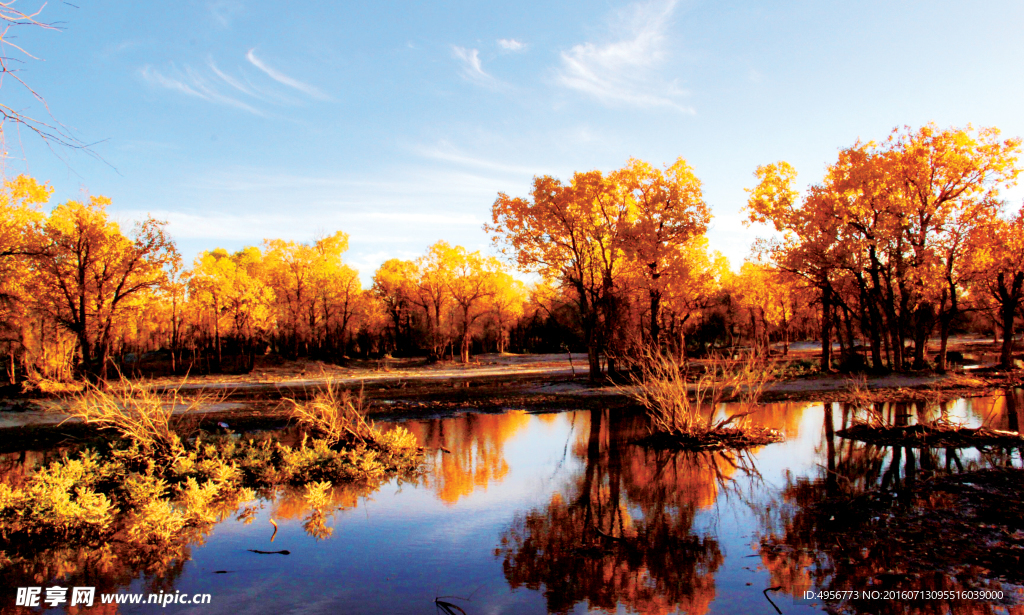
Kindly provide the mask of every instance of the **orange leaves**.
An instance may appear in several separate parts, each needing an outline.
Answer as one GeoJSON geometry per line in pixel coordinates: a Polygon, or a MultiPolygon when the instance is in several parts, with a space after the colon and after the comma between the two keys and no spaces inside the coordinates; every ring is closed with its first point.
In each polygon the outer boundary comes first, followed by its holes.
{"type": "Polygon", "coordinates": [[[262,334],[268,333],[275,320],[273,309],[275,294],[273,290],[266,282],[263,269],[262,256],[256,247],[248,247],[232,255],[221,249],[203,253],[198,257],[191,273],[190,286],[190,297],[192,301],[204,307],[203,313],[209,314],[218,333],[223,329],[243,340],[250,340],[262,334]]]}
{"type": "Polygon", "coordinates": [[[344,333],[354,312],[356,299],[361,293],[357,272],[343,263],[342,255],[348,248],[348,235],[341,230],[308,244],[277,239],[264,241],[265,274],[267,283],[274,292],[276,320],[287,333],[293,352],[297,353],[300,344],[312,342],[320,346],[344,333]]]}
{"type": "MultiPolygon", "coordinates": [[[[805,271],[813,255],[820,259],[829,258],[835,267],[852,266],[859,253],[873,252],[877,267],[897,267],[905,271],[947,265],[964,234],[962,229],[991,218],[998,209],[998,190],[1012,184],[1019,172],[1015,159],[1020,150],[1020,139],[999,140],[997,129],[939,129],[932,123],[916,131],[894,131],[885,143],[858,143],[841,151],[837,163],[830,167],[822,184],[812,187],[799,205],[793,187],[795,172],[785,161],[757,168],[758,185],[750,193],[747,206],[751,222],[772,223],[778,231],[792,231],[798,243],[779,247],[778,257],[788,252],[803,261],[789,261],[791,268],[805,271]]],[[[926,276],[919,275],[917,284],[923,284],[926,276]]]]}
{"type": "Polygon", "coordinates": [[[617,185],[626,210],[625,214],[628,222],[622,241],[623,248],[642,267],[649,278],[657,279],[668,261],[678,258],[680,248],[693,237],[705,234],[711,218],[710,211],[702,196],[701,183],[684,159],[680,158],[663,171],[637,159],[631,159],[624,168],[614,173],[611,180],[617,185]]]}
{"type": "Polygon", "coordinates": [[[0,296],[9,293],[8,283],[12,282],[7,274],[21,268],[15,259],[37,250],[39,239],[39,225],[43,218],[38,206],[46,203],[53,189],[46,185],[40,185],[32,178],[22,175],[14,179],[4,182],[0,194],[0,296]]]}
{"type": "Polygon", "coordinates": [[[121,314],[131,299],[162,284],[166,278],[165,268],[177,261],[178,256],[171,238],[164,233],[163,224],[150,218],[136,224],[131,237],[125,236],[116,222],[110,221],[105,210],[110,200],[104,197],[91,197],[87,203],[70,201],[54,208],[43,224],[39,248],[31,257],[39,286],[34,294],[38,307],[78,337],[80,357],[87,370],[102,369],[121,314]]]}
{"type": "MultiPolygon", "coordinates": [[[[416,319],[422,324],[427,341],[435,358],[439,358],[444,347],[454,339],[460,340],[462,361],[467,361],[471,337],[481,330],[486,321],[494,319],[502,336],[505,327],[509,326],[514,314],[522,314],[522,308],[515,303],[524,300],[522,291],[518,296],[510,288],[521,288],[522,284],[510,277],[497,259],[440,241],[427,248],[427,253],[414,261],[388,260],[375,273],[374,292],[383,300],[392,317],[396,338],[410,335],[410,310],[415,310],[416,319]]],[[[498,345],[502,348],[503,336],[498,345]]]]}
{"type": "Polygon", "coordinates": [[[616,339],[621,346],[624,320],[635,311],[631,295],[640,289],[648,294],[650,340],[658,340],[661,298],[672,286],[686,284],[689,280],[678,275],[688,272],[690,242],[704,234],[712,214],[702,196],[701,183],[687,163],[681,158],[661,170],[643,161],[631,158],[623,168],[605,175],[598,171],[576,172],[568,185],[548,176],[534,178],[532,201],[500,193],[492,208],[492,224],[484,225],[506,254],[514,257],[520,269],[540,272],[547,281],[558,281],[574,296],[583,331],[590,348],[592,378],[601,339],[616,339]]]}
{"type": "Polygon", "coordinates": [[[772,223],[779,232],[792,225],[791,216],[799,195],[794,186],[797,174],[795,169],[786,161],[779,162],[758,167],[755,172],[759,184],[753,189],[744,189],[750,194],[747,205],[750,221],[758,223],[772,223]]]}
{"type": "Polygon", "coordinates": [[[884,143],[864,142],[842,150],[820,185],[813,186],[798,204],[792,186],[795,174],[785,162],[757,169],[758,186],[749,192],[748,211],[752,222],[770,222],[787,236],[771,245],[772,258],[784,269],[802,274],[821,288],[848,289],[835,297],[843,308],[861,319],[861,329],[872,336],[875,362],[880,363],[880,348],[884,340],[894,348],[890,366],[903,370],[902,341],[913,333],[915,341],[915,365],[922,366],[927,335],[938,320],[945,338],[967,278],[972,229],[988,224],[1000,209],[999,190],[1013,183],[1020,171],[1017,165],[1021,139],[1000,140],[997,128],[941,129],[932,123],[919,129],[895,130],[884,143]],[[882,329],[890,339],[879,339],[882,329]]]}
{"type": "Polygon", "coordinates": [[[485,230],[492,233],[496,243],[502,244],[506,255],[510,251],[521,269],[538,271],[547,278],[566,277],[575,280],[600,280],[600,273],[593,270],[614,263],[619,233],[619,208],[613,183],[605,179],[598,170],[586,173],[576,173],[568,186],[549,176],[535,177],[532,202],[500,193],[492,208],[492,224],[485,225],[485,230]]]}

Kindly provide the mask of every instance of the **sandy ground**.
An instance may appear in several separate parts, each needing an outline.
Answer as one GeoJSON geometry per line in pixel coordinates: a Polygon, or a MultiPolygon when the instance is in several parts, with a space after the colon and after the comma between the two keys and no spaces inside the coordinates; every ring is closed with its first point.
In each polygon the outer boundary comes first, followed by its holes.
{"type": "Polygon", "coordinates": [[[159,378],[149,381],[153,386],[170,388],[180,386],[182,390],[202,388],[215,389],[241,389],[249,387],[264,388],[267,384],[281,387],[316,386],[330,380],[346,387],[402,380],[430,381],[464,377],[486,377],[506,375],[551,374],[585,374],[587,369],[587,355],[582,353],[528,355],[502,354],[486,354],[474,356],[468,364],[445,362],[426,364],[420,359],[384,359],[376,361],[353,361],[351,366],[346,367],[315,361],[290,361],[274,366],[257,366],[251,373],[236,375],[217,374],[191,377],[182,385],[182,378],[159,378]]]}

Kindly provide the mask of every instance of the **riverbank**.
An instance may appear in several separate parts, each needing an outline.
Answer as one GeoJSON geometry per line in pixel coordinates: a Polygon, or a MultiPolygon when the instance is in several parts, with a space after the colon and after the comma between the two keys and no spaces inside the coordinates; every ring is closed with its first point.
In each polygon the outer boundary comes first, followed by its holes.
{"type": "MultiPolygon", "coordinates": [[[[202,395],[209,399],[195,411],[201,425],[216,430],[222,422],[232,429],[274,429],[287,426],[289,418],[282,400],[308,398],[328,383],[362,393],[369,417],[394,420],[442,417],[465,411],[500,412],[515,408],[542,411],[634,406],[628,395],[629,387],[586,381],[585,354],[560,355],[482,355],[468,365],[453,363],[423,364],[414,360],[355,363],[342,367],[313,362],[295,362],[245,375],[153,380],[145,383],[155,391],[177,391],[185,396],[202,395]]],[[[962,373],[939,374],[929,371],[874,376],[813,373],[775,380],[766,387],[761,402],[838,400],[867,395],[878,401],[905,401],[989,395],[1021,383],[1022,373],[983,369],[962,373]]],[[[95,431],[70,419],[61,411],[63,400],[59,395],[0,399],[0,451],[10,451],[95,437],[95,431]]],[[[791,365],[806,363],[811,351],[801,347],[792,349],[791,365]]]]}

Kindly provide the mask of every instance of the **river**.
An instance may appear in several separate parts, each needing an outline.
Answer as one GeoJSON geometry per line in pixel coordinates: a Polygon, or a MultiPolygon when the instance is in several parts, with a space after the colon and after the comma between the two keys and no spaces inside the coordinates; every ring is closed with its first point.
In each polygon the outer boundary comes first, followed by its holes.
{"type": "MultiPolygon", "coordinates": [[[[324,524],[311,524],[307,503],[294,492],[263,501],[243,519],[227,515],[183,554],[154,565],[153,558],[39,562],[30,576],[6,572],[3,582],[18,585],[96,586],[98,593],[210,595],[209,604],[119,605],[120,613],[455,613],[478,614],[517,613],[821,613],[823,602],[803,599],[804,591],[823,589],[837,573],[819,545],[792,540],[803,501],[839,484],[851,491],[882,487],[894,492],[931,474],[987,465],[1020,464],[1019,452],[982,454],[972,449],[921,451],[908,455],[834,436],[852,417],[842,404],[782,403],[766,405],[754,418],[754,423],[783,431],[786,441],[741,452],[654,451],[634,443],[644,430],[642,418],[609,411],[571,411],[537,414],[515,409],[501,414],[464,413],[448,418],[402,422],[428,451],[422,476],[393,481],[372,493],[341,487],[333,489],[324,524]]],[[[977,398],[949,403],[944,410],[952,420],[1005,429],[1019,419],[1003,398],[977,398]]],[[[6,455],[3,460],[7,474],[24,471],[43,457],[38,453],[6,455]]],[[[977,614],[1010,612],[1004,603],[978,603],[977,614]]],[[[15,607],[12,586],[2,613],[36,612],[15,607]]],[[[113,604],[77,611],[57,606],[68,612],[115,612],[113,604]]],[[[939,410],[917,408],[918,421],[939,410]]],[[[898,567],[899,562],[877,561],[879,569],[898,567]]]]}

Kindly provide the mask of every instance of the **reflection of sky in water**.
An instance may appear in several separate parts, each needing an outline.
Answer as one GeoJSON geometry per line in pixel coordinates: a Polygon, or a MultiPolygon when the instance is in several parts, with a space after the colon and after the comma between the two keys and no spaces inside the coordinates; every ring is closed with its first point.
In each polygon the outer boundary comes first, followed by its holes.
{"type": "MultiPolygon", "coordinates": [[[[689,597],[694,612],[730,613],[774,612],[761,593],[773,581],[758,555],[760,539],[781,500],[780,492],[799,477],[822,479],[826,462],[823,404],[771,404],[753,421],[782,430],[789,437],[785,442],[751,450],[752,474],[723,461],[692,463],[623,443],[613,444],[610,432],[639,431],[638,421],[607,417],[599,434],[588,411],[538,415],[524,413],[465,415],[448,419],[404,423],[427,449],[428,473],[414,484],[392,482],[366,498],[337,494],[334,501],[343,508],[327,517],[334,534],[318,542],[302,530],[304,511],[298,500],[269,502],[247,523],[231,520],[219,524],[202,545],[196,545],[174,588],[189,593],[211,593],[214,603],[191,610],[183,606],[122,608],[122,612],[278,613],[432,613],[434,597],[449,596],[469,613],[547,613],[544,583],[511,590],[497,547],[532,513],[546,532],[573,531],[569,526],[544,526],[543,514],[570,511],[589,492],[594,511],[605,510],[611,494],[608,485],[619,477],[622,512],[616,514],[630,539],[638,531],[683,532],[686,536],[711,539],[722,557],[705,565],[703,596],[689,597]],[[280,529],[272,544],[269,518],[274,510],[280,529]],[[258,555],[247,550],[288,550],[290,555],[258,555]]],[[[657,571],[629,568],[629,557],[612,558],[609,543],[589,538],[553,536],[547,544],[580,544],[590,555],[570,561],[587,562],[589,556],[607,563],[608,584],[634,578],[636,585],[620,589],[652,612],[673,612],[674,604],[662,604],[646,590],[657,583],[657,571]]],[[[951,403],[950,413],[971,423],[1005,428],[1005,408],[1001,400],[977,399],[951,403]]],[[[785,614],[820,611],[779,591],[774,598],[785,614]]],[[[835,439],[839,457],[864,455],[864,446],[835,439]]],[[[593,572],[584,566],[578,571],[540,571],[526,579],[562,574],[566,578],[593,572]]],[[[569,612],[589,612],[586,600],[574,602],[569,612]]],[[[876,451],[885,467],[892,458],[891,452],[876,451]]],[[[978,459],[977,452],[960,456],[965,465],[978,459]]],[[[683,566],[686,552],[667,555],[683,566]]],[[[635,557],[656,561],[649,548],[635,557]]],[[[834,406],[834,424],[840,429],[841,412],[834,406]]],[[[632,612],[622,603],[610,612],[632,612]]],[[[543,563],[544,555],[531,554],[533,563],[543,563]]],[[[129,591],[142,591],[138,578],[129,591]]]]}

